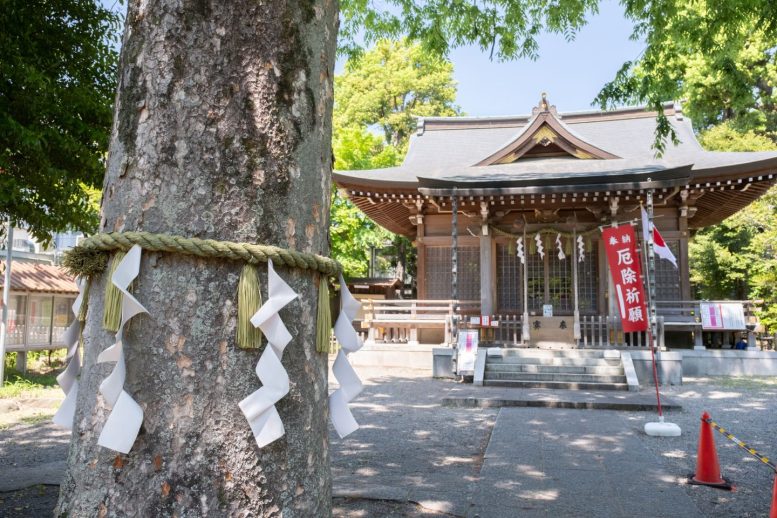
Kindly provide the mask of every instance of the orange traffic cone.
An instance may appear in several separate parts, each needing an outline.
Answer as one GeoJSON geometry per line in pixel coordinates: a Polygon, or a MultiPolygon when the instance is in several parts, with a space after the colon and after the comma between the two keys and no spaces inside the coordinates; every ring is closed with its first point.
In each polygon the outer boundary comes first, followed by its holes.
{"type": "Polygon", "coordinates": [[[768,518],[777,518],[777,476],[776,474],[774,484],[772,501],[770,514],[768,518]]]}
{"type": "Polygon", "coordinates": [[[701,419],[701,424],[700,435],[697,454],[697,466],[695,474],[689,475],[689,483],[694,484],[707,486],[730,490],[732,487],[729,481],[728,481],[721,476],[718,458],[715,447],[712,427],[708,421],[710,417],[708,413],[704,412],[701,419]]]}

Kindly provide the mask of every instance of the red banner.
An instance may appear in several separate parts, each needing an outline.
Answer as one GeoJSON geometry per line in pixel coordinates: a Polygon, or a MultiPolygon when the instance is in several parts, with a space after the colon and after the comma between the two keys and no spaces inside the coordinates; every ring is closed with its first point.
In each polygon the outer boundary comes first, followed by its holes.
{"type": "Polygon", "coordinates": [[[641,270],[639,258],[636,249],[636,237],[632,225],[624,225],[619,227],[608,227],[603,230],[602,236],[614,284],[614,293],[612,294],[617,302],[624,332],[645,331],[648,327],[648,316],[645,302],[644,289],[641,277],[641,270]]]}

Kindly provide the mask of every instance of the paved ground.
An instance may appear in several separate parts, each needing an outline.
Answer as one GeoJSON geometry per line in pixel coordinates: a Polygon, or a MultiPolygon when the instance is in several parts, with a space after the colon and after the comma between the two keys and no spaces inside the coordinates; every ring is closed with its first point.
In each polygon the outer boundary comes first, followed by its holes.
{"type": "MultiPolygon", "coordinates": [[[[363,428],[344,440],[333,438],[333,468],[335,496],[411,500],[427,512],[441,512],[460,517],[541,516],[709,516],[755,517],[769,515],[773,477],[769,469],[716,433],[715,438],[723,475],[733,479],[738,489],[733,493],[684,483],[686,475],[694,471],[701,412],[706,410],[741,438],[771,457],[777,457],[774,435],[777,424],[777,379],[712,378],[687,380],[686,385],[663,391],[666,397],[684,408],[667,412],[667,420],[680,424],[684,434],[678,438],[657,438],[644,435],[644,423],[657,419],[653,412],[535,408],[449,408],[439,404],[446,395],[469,393],[473,388],[442,381],[420,379],[376,380],[356,402],[354,412],[363,428]],[[418,437],[425,437],[423,450],[419,456],[418,437]],[[487,424],[496,420],[493,430],[487,424]]],[[[355,500],[355,509],[346,509],[340,517],[383,516],[381,512],[370,513],[367,501],[355,500]]],[[[607,401],[616,394],[599,394],[585,396],[607,401]]],[[[413,508],[398,516],[425,516],[413,508]]],[[[534,398],[560,398],[532,390],[534,398]]],[[[654,393],[649,389],[639,395],[650,400],[654,393]]]]}
{"type": "MultiPolygon", "coordinates": [[[[616,391],[568,390],[473,386],[472,384],[456,384],[444,393],[442,400],[443,406],[492,408],[511,407],[535,407],[581,409],[622,410],[653,411],[657,410],[656,393],[647,390],[639,391],[616,391]]],[[[676,400],[665,395],[662,399],[662,407],[667,410],[678,409],[681,407],[676,400]]]]}
{"type": "MultiPolygon", "coordinates": [[[[650,412],[537,408],[475,408],[445,407],[440,403],[445,395],[462,389],[452,382],[412,378],[373,379],[353,407],[362,428],[343,441],[332,435],[332,461],[335,516],[351,518],[376,516],[405,517],[457,516],[475,518],[514,516],[766,516],[769,511],[773,476],[768,469],[716,433],[715,437],[723,474],[738,484],[736,493],[683,484],[684,475],[694,470],[700,413],[705,409],[736,435],[771,457],[777,456],[774,432],[777,425],[777,379],[696,379],[669,393],[684,409],[669,412],[668,419],[684,427],[681,438],[653,438],[645,436],[641,427],[655,416],[650,412]]],[[[55,482],[67,449],[67,435],[47,424],[17,424],[0,432],[0,488],[55,482]]],[[[22,491],[0,492],[0,516],[46,516],[56,503],[56,486],[36,485],[22,491]]]]}

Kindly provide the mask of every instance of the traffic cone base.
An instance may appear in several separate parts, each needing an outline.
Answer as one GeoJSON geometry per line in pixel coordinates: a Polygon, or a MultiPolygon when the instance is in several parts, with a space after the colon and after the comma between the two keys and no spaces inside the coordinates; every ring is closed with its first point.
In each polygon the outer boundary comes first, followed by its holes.
{"type": "Polygon", "coordinates": [[[769,516],[769,518],[777,518],[777,474],[775,477],[773,492],[772,500],[771,509],[769,516]]]}
{"type": "MultiPolygon", "coordinates": [[[[688,484],[695,485],[702,485],[719,489],[733,491],[734,487],[732,483],[728,478],[722,477],[720,482],[710,482],[698,480],[696,479],[695,474],[688,474],[688,484]]],[[[777,518],[777,517],[769,517],[772,518],[777,518]]]]}
{"type": "Polygon", "coordinates": [[[709,422],[710,418],[708,413],[704,412],[701,419],[701,424],[698,449],[697,452],[697,461],[696,472],[689,476],[689,484],[704,485],[721,489],[731,490],[732,486],[730,482],[721,476],[719,463],[714,441],[713,432],[712,428],[709,422]]]}

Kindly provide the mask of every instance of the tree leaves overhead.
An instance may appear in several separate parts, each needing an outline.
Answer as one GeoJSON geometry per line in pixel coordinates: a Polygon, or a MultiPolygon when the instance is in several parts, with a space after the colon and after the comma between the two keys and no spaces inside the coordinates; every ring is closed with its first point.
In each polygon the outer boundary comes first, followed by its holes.
{"type": "MultiPolygon", "coordinates": [[[[626,16],[635,23],[632,39],[645,41],[647,45],[643,54],[634,61],[625,63],[612,80],[601,89],[596,101],[603,109],[618,104],[646,104],[660,113],[661,103],[673,99],[687,99],[685,110],[700,130],[727,119],[749,120],[750,129],[759,126],[762,131],[775,131],[775,86],[777,82],[777,64],[775,57],[777,34],[777,2],[767,0],[624,0],[626,16]]],[[[667,120],[660,114],[656,138],[658,151],[663,151],[666,138],[677,138],[667,120]]]]}
{"type": "Polygon", "coordinates": [[[0,0],[0,160],[0,218],[27,226],[36,238],[48,242],[51,232],[74,228],[88,232],[96,227],[97,213],[90,199],[94,188],[101,187],[112,116],[112,107],[116,86],[117,54],[109,44],[118,32],[119,17],[92,0],[56,0],[44,2],[23,0],[0,0]]]}
{"type": "Polygon", "coordinates": [[[447,55],[450,49],[465,45],[474,44],[496,60],[507,60],[522,57],[536,58],[539,50],[537,38],[542,31],[561,33],[569,40],[573,38],[576,31],[585,24],[588,15],[597,11],[598,0],[425,0],[385,0],[381,3],[364,0],[342,0],[341,6],[340,51],[353,56],[362,50],[360,43],[371,45],[384,38],[399,39],[403,37],[422,43],[423,47],[440,55],[447,55]]]}

